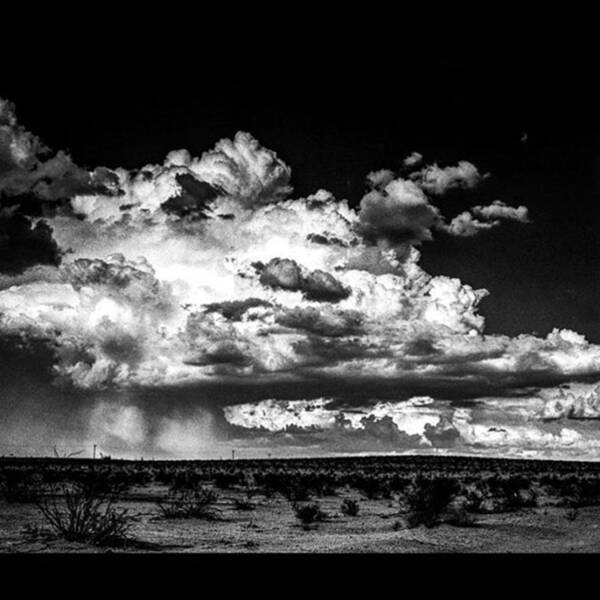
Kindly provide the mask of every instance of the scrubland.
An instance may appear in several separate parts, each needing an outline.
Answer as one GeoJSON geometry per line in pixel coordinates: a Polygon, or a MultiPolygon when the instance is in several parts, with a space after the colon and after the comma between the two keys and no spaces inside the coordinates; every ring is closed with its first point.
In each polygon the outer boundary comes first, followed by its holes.
{"type": "Polygon", "coordinates": [[[600,548],[600,463],[488,459],[465,457],[350,457],[314,459],[203,461],[138,461],[67,459],[0,459],[0,549],[4,552],[515,552],[593,552],[600,548]]]}

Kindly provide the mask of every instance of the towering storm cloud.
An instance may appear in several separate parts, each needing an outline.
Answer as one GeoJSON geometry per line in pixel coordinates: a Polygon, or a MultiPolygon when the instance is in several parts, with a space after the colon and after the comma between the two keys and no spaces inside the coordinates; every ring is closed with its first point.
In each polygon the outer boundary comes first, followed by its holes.
{"type": "Polygon", "coordinates": [[[367,190],[357,208],[322,189],[307,197],[293,197],[291,169],[276,153],[263,147],[250,134],[240,132],[196,158],[184,149],[170,152],[162,163],[130,171],[120,168],[82,169],[66,153],[54,153],[18,123],[13,105],[0,100],[0,336],[43,347],[50,358],[53,384],[72,393],[102,393],[103,400],[90,414],[94,436],[103,427],[132,445],[143,445],[154,429],[158,446],[169,447],[168,439],[216,429],[212,418],[179,416],[162,426],[145,422],[148,403],[127,407],[119,400],[112,415],[107,397],[131,393],[140,398],[156,389],[204,390],[219,384],[237,391],[207,408],[211,415],[224,404],[220,426],[248,441],[266,432],[278,444],[277,432],[291,431],[298,446],[313,442],[326,451],[452,448],[458,444],[500,447],[552,447],[578,443],[568,432],[529,434],[543,419],[507,423],[501,436],[489,432],[471,412],[442,409],[437,403],[447,390],[463,390],[468,397],[514,395],[518,391],[600,376],[600,349],[575,332],[556,329],[546,337],[487,335],[478,307],[487,293],[450,276],[427,274],[419,264],[419,245],[440,235],[473,236],[510,221],[526,226],[529,210],[496,200],[456,215],[447,214],[442,199],[449,189],[467,194],[489,176],[464,160],[453,166],[423,165],[423,156],[414,152],[398,174],[386,169],[365,175],[367,190]],[[241,390],[295,382],[300,403],[264,396],[258,407],[238,402],[241,390]],[[361,391],[361,404],[317,400],[319,386],[335,386],[337,381],[361,391]],[[377,398],[382,385],[390,389],[417,389],[434,398],[427,402],[381,401],[377,398]]]}

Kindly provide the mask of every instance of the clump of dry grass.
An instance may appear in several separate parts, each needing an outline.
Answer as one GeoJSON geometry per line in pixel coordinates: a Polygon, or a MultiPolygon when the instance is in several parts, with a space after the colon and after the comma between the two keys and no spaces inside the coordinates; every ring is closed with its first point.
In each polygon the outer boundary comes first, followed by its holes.
{"type": "Polygon", "coordinates": [[[212,489],[201,487],[194,489],[171,489],[166,500],[157,504],[164,518],[175,519],[191,518],[214,519],[218,518],[219,511],[214,505],[218,499],[218,496],[212,489]]]}

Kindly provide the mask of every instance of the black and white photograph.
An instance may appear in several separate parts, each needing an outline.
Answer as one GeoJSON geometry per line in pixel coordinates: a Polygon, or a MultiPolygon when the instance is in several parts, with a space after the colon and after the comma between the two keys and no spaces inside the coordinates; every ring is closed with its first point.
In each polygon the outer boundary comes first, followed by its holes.
{"type": "Polygon", "coordinates": [[[300,58],[286,54],[279,42],[257,47],[250,37],[226,56],[224,45],[165,46],[163,59],[118,56],[76,65],[54,47],[38,60],[0,73],[0,553],[115,553],[352,554],[375,553],[588,553],[600,551],[600,107],[590,83],[596,74],[578,60],[479,56],[476,47],[465,53],[440,52],[430,59],[387,38],[380,59],[369,40],[351,45],[307,32],[300,58]]]}

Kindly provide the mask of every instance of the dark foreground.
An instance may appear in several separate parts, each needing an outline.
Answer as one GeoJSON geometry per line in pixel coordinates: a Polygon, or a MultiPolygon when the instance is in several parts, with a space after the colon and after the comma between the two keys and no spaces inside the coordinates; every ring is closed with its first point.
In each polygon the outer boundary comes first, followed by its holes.
{"type": "Polygon", "coordinates": [[[102,552],[106,551],[247,552],[594,552],[600,549],[600,463],[488,459],[455,457],[358,457],[330,459],[204,461],[141,461],[61,459],[0,459],[0,550],[7,552],[102,552]]]}

